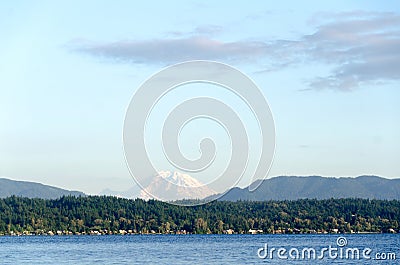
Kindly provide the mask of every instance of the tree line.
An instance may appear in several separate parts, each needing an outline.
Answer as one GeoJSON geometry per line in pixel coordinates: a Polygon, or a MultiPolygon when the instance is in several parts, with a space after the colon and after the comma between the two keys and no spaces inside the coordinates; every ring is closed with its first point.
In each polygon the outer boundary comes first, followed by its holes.
{"type": "Polygon", "coordinates": [[[373,232],[382,233],[399,232],[400,212],[400,200],[338,199],[317,200],[313,199],[305,199],[290,201],[268,201],[262,202],[240,201],[235,202],[221,201],[215,201],[203,205],[187,207],[173,205],[155,200],[145,201],[138,199],[133,200],[106,196],[98,196],[78,197],[68,196],[53,200],[24,198],[13,196],[6,198],[0,199],[0,235],[19,234],[88,234],[163,233],[194,233],[198,234],[213,233],[217,234],[226,233],[247,233],[254,231],[261,233],[346,233],[373,232]]]}

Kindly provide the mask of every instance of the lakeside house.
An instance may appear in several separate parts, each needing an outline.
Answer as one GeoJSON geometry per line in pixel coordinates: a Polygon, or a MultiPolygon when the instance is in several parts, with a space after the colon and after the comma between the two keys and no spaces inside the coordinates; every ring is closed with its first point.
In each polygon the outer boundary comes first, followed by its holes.
{"type": "Polygon", "coordinates": [[[228,230],[224,230],[223,233],[226,234],[233,234],[236,232],[232,229],[226,229],[228,230]]]}
{"type": "Polygon", "coordinates": [[[254,229],[249,229],[248,232],[250,234],[262,234],[263,232],[263,230],[261,229],[256,229],[258,230],[254,229]]]}

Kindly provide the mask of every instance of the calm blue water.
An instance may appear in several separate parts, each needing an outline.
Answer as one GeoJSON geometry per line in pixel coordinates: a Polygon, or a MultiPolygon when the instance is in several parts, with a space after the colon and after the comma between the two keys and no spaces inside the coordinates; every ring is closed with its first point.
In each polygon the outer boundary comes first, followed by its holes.
{"type": "MultiPolygon", "coordinates": [[[[287,260],[278,258],[276,252],[273,252],[273,258],[260,259],[257,253],[259,248],[263,248],[267,243],[268,249],[284,247],[287,251],[286,256],[292,247],[300,251],[304,248],[314,248],[318,251],[325,247],[338,247],[337,238],[341,235],[148,235],[112,236],[44,236],[0,237],[0,264],[160,264],[265,264],[269,263],[278,264],[400,264],[400,235],[369,234],[367,235],[343,235],[347,240],[347,245],[341,248],[359,248],[361,252],[366,247],[371,248],[370,260],[330,259],[327,252],[322,260],[312,259],[305,259],[293,260],[289,256],[287,260]],[[386,254],[395,253],[397,260],[373,260],[377,252],[386,254]]],[[[292,257],[297,255],[294,250],[292,257]]],[[[261,257],[265,251],[260,251],[261,257]]]]}

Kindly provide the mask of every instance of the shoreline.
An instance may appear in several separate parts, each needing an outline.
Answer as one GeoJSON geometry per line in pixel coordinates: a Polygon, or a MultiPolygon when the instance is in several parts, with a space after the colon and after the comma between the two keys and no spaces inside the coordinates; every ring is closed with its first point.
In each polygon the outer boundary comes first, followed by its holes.
{"type": "Polygon", "coordinates": [[[365,232],[343,233],[327,233],[329,232],[324,233],[320,232],[314,233],[259,233],[255,234],[249,233],[221,233],[223,234],[209,233],[200,234],[192,233],[132,233],[95,233],[97,232],[89,233],[44,233],[40,234],[32,233],[0,233],[0,237],[33,237],[31,236],[57,237],[94,236],[126,236],[159,235],[169,235],[173,236],[180,235],[216,235],[221,236],[230,235],[234,236],[235,235],[247,235],[251,236],[262,235],[356,235],[383,234],[387,235],[392,234],[394,235],[400,233],[400,231],[396,232],[397,231],[388,233],[382,232],[365,232]]]}

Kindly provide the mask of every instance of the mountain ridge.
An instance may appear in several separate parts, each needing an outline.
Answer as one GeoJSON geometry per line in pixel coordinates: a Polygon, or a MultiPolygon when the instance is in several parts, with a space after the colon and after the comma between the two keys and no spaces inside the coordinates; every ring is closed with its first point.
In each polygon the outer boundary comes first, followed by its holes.
{"type": "Polygon", "coordinates": [[[86,196],[86,194],[82,192],[78,191],[72,191],[56,187],[35,182],[14,180],[4,177],[0,177],[0,198],[4,198],[12,196],[24,197],[31,198],[54,199],[64,196],[68,196],[69,195],[78,197],[81,196],[86,196]]]}
{"type": "Polygon", "coordinates": [[[363,175],[356,177],[333,177],[311,176],[279,176],[268,179],[256,181],[257,185],[261,181],[260,187],[251,193],[247,187],[243,188],[234,187],[225,192],[218,200],[225,201],[234,201],[243,200],[254,201],[279,200],[316,199],[345,198],[383,199],[400,199],[400,179],[388,179],[372,175],[363,175]]]}
{"type": "MultiPolygon", "coordinates": [[[[400,200],[400,179],[389,179],[373,175],[362,175],[357,177],[333,177],[311,176],[279,176],[264,180],[256,180],[256,183],[261,182],[259,188],[253,192],[249,192],[247,187],[243,188],[235,187],[228,190],[221,196],[221,194],[217,194],[209,196],[204,199],[208,201],[217,198],[221,201],[239,201],[237,200],[252,201],[283,200],[312,199],[349,198],[354,198],[396,200],[400,200]]],[[[72,191],[52,186],[34,182],[13,180],[5,177],[0,177],[0,198],[14,196],[34,198],[52,199],[70,195],[75,196],[88,196],[84,193],[79,191],[72,191]]],[[[131,188],[126,192],[120,192],[113,194],[102,194],[120,197],[124,197],[128,195],[130,199],[140,197],[140,189],[135,189],[131,188]],[[131,195],[138,190],[135,197],[131,195]]]]}

